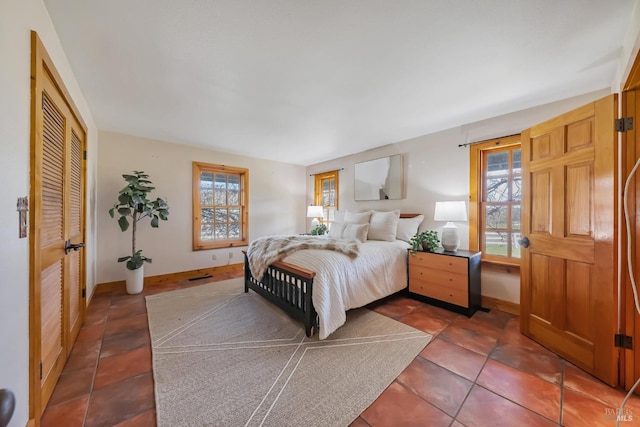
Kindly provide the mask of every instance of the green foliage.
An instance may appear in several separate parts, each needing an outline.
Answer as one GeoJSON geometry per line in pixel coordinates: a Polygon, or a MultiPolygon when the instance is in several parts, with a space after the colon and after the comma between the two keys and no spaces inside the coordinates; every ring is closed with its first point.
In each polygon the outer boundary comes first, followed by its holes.
{"type": "Polygon", "coordinates": [[[152,263],[152,259],[146,257],[142,255],[142,250],[139,250],[134,253],[136,254],[118,258],[118,262],[122,262],[127,261],[126,266],[129,270],[134,270],[140,268],[143,264],[143,262],[152,263]]]}
{"type": "Polygon", "coordinates": [[[138,222],[144,218],[150,218],[150,226],[156,229],[159,225],[159,220],[167,221],[169,213],[169,207],[166,200],[159,198],[152,200],[148,197],[149,193],[155,189],[147,174],[142,171],[134,171],[133,174],[122,174],[127,184],[119,193],[118,200],[109,211],[109,215],[114,219],[116,212],[119,217],[117,221],[120,228],[123,232],[127,231],[131,224],[132,230],[132,250],[131,255],[118,258],[118,262],[128,261],[126,265],[128,269],[133,270],[140,268],[144,262],[152,263],[152,260],[142,255],[142,250],[136,250],[136,226],[138,222]]]}
{"type": "Polygon", "coordinates": [[[434,252],[438,250],[440,242],[437,231],[433,230],[428,230],[416,233],[409,242],[411,246],[410,251],[412,255],[418,250],[424,249],[430,252],[434,252]]]}
{"type": "Polygon", "coordinates": [[[314,235],[323,235],[327,233],[328,231],[328,229],[326,225],[324,224],[319,224],[311,230],[311,234],[314,235]]]}

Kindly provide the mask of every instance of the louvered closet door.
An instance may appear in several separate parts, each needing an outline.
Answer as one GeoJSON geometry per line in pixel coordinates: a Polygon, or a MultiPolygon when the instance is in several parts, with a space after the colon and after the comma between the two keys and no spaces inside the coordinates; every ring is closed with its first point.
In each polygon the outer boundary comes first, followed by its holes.
{"type": "Polygon", "coordinates": [[[41,139],[36,142],[36,156],[40,156],[39,166],[35,172],[40,175],[40,193],[36,190],[33,211],[36,218],[35,232],[40,234],[35,240],[39,248],[39,264],[35,275],[36,289],[40,288],[40,316],[41,408],[45,408],[80,329],[84,304],[82,293],[84,285],[83,250],[65,252],[65,241],[75,244],[83,243],[83,196],[84,192],[83,173],[84,132],[75,119],[52,81],[48,77],[43,85],[41,105],[42,109],[41,139]]]}
{"type": "MultiPolygon", "coordinates": [[[[41,385],[43,392],[43,403],[48,400],[66,360],[66,352],[64,346],[63,311],[64,275],[64,176],[66,119],[47,93],[43,93],[42,105],[43,121],[42,146],[42,171],[40,244],[41,258],[41,295],[41,385]]],[[[37,209],[38,205],[34,203],[34,208],[37,209]]]]}
{"type": "MultiPolygon", "coordinates": [[[[72,120],[68,167],[66,167],[69,198],[68,206],[67,237],[73,244],[82,243],[84,239],[83,232],[83,196],[84,192],[82,176],[84,136],[76,121],[72,120]]],[[[66,255],[66,259],[69,264],[66,282],[69,296],[68,327],[69,339],[71,343],[75,342],[81,326],[82,318],[82,310],[84,303],[82,296],[82,290],[84,286],[83,274],[82,270],[84,250],[73,250],[66,255]]],[[[71,346],[67,347],[67,353],[70,354],[71,346]]]]}

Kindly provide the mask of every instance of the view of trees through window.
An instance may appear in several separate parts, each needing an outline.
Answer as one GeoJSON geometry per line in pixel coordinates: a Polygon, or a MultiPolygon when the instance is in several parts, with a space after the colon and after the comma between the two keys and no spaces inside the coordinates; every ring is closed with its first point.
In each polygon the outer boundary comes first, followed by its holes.
{"type": "Polygon", "coordinates": [[[193,162],[193,250],[199,250],[246,245],[248,233],[248,201],[246,197],[248,189],[248,169],[221,165],[193,162]]]}
{"type": "Polygon", "coordinates": [[[327,220],[332,221],[334,217],[335,212],[336,200],[336,196],[335,179],[327,179],[322,181],[322,204],[324,212],[324,216],[327,220]]]}
{"type": "Polygon", "coordinates": [[[237,239],[241,238],[240,215],[241,210],[240,201],[240,175],[219,173],[203,172],[200,177],[201,232],[202,241],[237,239]]]}
{"type": "Polygon", "coordinates": [[[517,145],[500,150],[487,151],[484,164],[484,195],[482,204],[484,221],[484,252],[488,255],[502,256],[516,258],[520,258],[520,248],[517,242],[520,236],[521,198],[522,194],[521,157],[521,151],[517,145]]]}
{"type": "Polygon", "coordinates": [[[338,171],[331,171],[320,174],[315,174],[314,203],[323,207],[323,223],[329,227],[330,227],[335,218],[335,213],[338,208],[338,171]]]}

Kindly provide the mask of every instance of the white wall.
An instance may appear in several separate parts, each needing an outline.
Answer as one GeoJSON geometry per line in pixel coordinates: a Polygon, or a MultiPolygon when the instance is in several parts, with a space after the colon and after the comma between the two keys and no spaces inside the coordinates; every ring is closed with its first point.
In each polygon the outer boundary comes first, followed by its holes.
{"type": "Polygon", "coordinates": [[[618,68],[618,72],[615,77],[612,86],[619,89],[616,91],[622,91],[628,78],[635,59],[640,50],[640,1],[637,1],[629,19],[629,23],[622,46],[620,54],[620,65],[618,68]]]}
{"type": "Polygon", "coordinates": [[[124,264],[116,262],[117,257],[130,254],[131,231],[121,232],[115,219],[111,219],[107,212],[115,203],[118,192],[126,184],[121,175],[137,169],[146,172],[157,189],[150,196],[167,198],[170,208],[169,221],[160,221],[159,228],[153,230],[148,223],[139,223],[137,235],[137,248],[153,259],[153,263],[145,265],[145,277],[243,262],[241,250],[247,248],[232,248],[198,251],[192,251],[192,161],[241,167],[249,169],[249,240],[268,234],[287,234],[304,232],[305,219],[305,167],[243,156],[221,153],[203,149],[109,132],[100,132],[98,179],[99,194],[98,199],[97,239],[100,243],[97,254],[97,282],[104,283],[124,279],[124,264]],[[228,259],[230,251],[234,258],[228,259]],[[211,260],[214,253],[217,259],[211,260]]]}
{"type": "MultiPolygon", "coordinates": [[[[357,211],[372,209],[381,210],[401,209],[403,213],[423,213],[425,217],[420,229],[436,229],[441,236],[444,223],[433,221],[435,202],[446,200],[469,200],[469,149],[457,145],[519,133],[526,128],[609,94],[609,90],[603,90],[547,105],[486,120],[397,143],[345,157],[309,166],[306,171],[310,174],[345,168],[339,174],[339,209],[357,211]],[[366,201],[354,201],[354,164],[394,154],[403,154],[406,199],[398,200],[366,201]]],[[[519,303],[519,277],[493,271],[482,271],[482,295],[519,303]]],[[[460,248],[468,249],[468,224],[457,223],[461,240],[460,248]]],[[[311,176],[307,180],[307,204],[313,202],[314,180],[311,176]]]]}
{"type": "MultiPolygon", "coordinates": [[[[30,145],[30,30],[36,30],[88,126],[88,202],[95,198],[95,148],[97,144],[97,131],[91,115],[66,58],[44,4],[41,0],[0,0],[0,146],[2,150],[0,157],[0,239],[0,270],[2,274],[0,285],[0,388],[9,388],[16,394],[16,407],[10,426],[24,426],[28,419],[29,395],[28,390],[29,332],[29,277],[28,238],[18,239],[18,218],[16,210],[16,197],[29,195],[30,145]]],[[[94,210],[89,207],[87,223],[87,280],[90,290],[94,282],[94,210]]]]}

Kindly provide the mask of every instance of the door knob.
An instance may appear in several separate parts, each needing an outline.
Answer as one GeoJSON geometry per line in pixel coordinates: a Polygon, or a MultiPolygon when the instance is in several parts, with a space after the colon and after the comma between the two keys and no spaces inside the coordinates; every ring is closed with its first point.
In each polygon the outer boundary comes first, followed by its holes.
{"type": "Polygon", "coordinates": [[[72,245],[71,240],[66,240],[68,241],[65,241],[64,251],[65,255],[69,253],[71,251],[77,251],[85,246],[84,243],[73,244],[72,245]]]}
{"type": "Polygon", "coordinates": [[[530,243],[529,239],[526,236],[522,238],[517,240],[518,244],[522,247],[527,248],[529,247],[530,243]]]}

